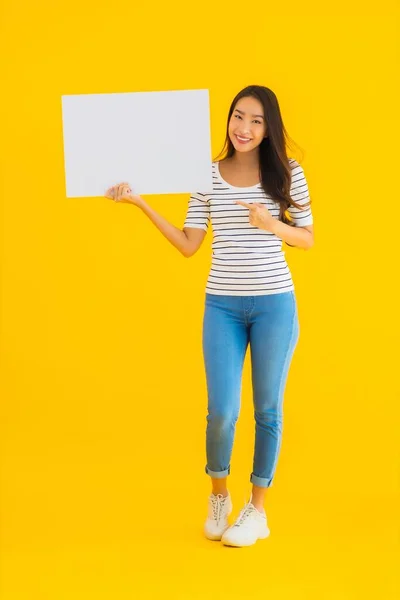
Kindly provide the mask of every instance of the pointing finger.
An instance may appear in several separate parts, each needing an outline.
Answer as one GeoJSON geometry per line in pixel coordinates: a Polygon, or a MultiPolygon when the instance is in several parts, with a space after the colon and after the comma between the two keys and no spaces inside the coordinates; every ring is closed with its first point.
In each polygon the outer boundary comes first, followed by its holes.
{"type": "Polygon", "coordinates": [[[235,200],[235,203],[243,206],[249,209],[250,210],[252,209],[252,205],[244,202],[242,201],[237,200],[236,202],[235,200]]]}

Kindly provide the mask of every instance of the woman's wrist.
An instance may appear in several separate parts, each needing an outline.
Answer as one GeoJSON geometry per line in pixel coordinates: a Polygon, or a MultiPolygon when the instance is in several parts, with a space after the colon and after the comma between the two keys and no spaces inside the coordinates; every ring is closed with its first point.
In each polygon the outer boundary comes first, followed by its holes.
{"type": "Polygon", "coordinates": [[[145,208],[146,204],[145,200],[144,200],[141,196],[135,204],[138,207],[143,210],[145,208]]]}
{"type": "Polygon", "coordinates": [[[272,219],[269,224],[268,227],[268,231],[269,231],[275,235],[278,235],[280,230],[280,222],[278,218],[272,217],[272,219]]]}

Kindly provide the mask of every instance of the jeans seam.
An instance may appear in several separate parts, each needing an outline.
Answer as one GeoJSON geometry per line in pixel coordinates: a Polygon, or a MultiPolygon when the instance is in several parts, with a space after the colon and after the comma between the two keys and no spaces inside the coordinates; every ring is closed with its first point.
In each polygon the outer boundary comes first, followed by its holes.
{"type": "Polygon", "coordinates": [[[254,310],[255,306],[255,301],[254,297],[249,297],[249,301],[250,301],[252,305],[248,310],[245,307],[244,310],[244,316],[245,324],[248,328],[249,324],[249,320],[254,310]]]}
{"type": "MultiPolygon", "coordinates": [[[[282,388],[284,376],[285,372],[287,372],[287,368],[289,351],[292,346],[296,329],[294,326],[295,325],[297,312],[295,300],[292,293],[292,298],[294,309],[292,320],[292,334],[290,338],[286,352],[283,370],[282,368],[279,386],[278,397],[280,400],[282,393],[282,388]]],[[[275,455],[271,471],[272,473],[270,480],[272,482],[275,472],[280,448],[282,440],[283,428],[283,407],[282,410],[282,429],[279,443],[279,447],[277,443],[275,455]]]]}

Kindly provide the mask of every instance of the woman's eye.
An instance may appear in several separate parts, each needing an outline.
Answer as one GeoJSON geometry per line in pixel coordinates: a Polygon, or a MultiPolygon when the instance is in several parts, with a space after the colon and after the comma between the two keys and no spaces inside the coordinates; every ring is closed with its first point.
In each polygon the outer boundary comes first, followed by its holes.
{"type": "MultiPolygon", "coordinates": [[[[241,116],[237,114],[233,115],[236,117],[234,118],[237,118],[241,119],[241,116]]],[[[262,123],[258,120],[254,120],[255,123],[260,124],[262,123]]]]}

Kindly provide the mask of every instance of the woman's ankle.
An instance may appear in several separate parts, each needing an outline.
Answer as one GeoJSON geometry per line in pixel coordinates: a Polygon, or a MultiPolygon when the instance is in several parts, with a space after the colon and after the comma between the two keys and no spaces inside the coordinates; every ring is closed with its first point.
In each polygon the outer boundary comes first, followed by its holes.
{"type": "Polygon", "coordinates": [[[225,478],[212,478],[211,482],[212,486],[212,493],[216,496],[220,494],[224,497],[227,497],[229,494],[227,486],[227,477],[223,477],[225,478]]]}
{"type": "Polygon", "coordinates": [[[227,490],[212,490],[212,493],[214,496],[221,495],[224,497],[227,497],[229,495],[229,491],[227,490]]]}

